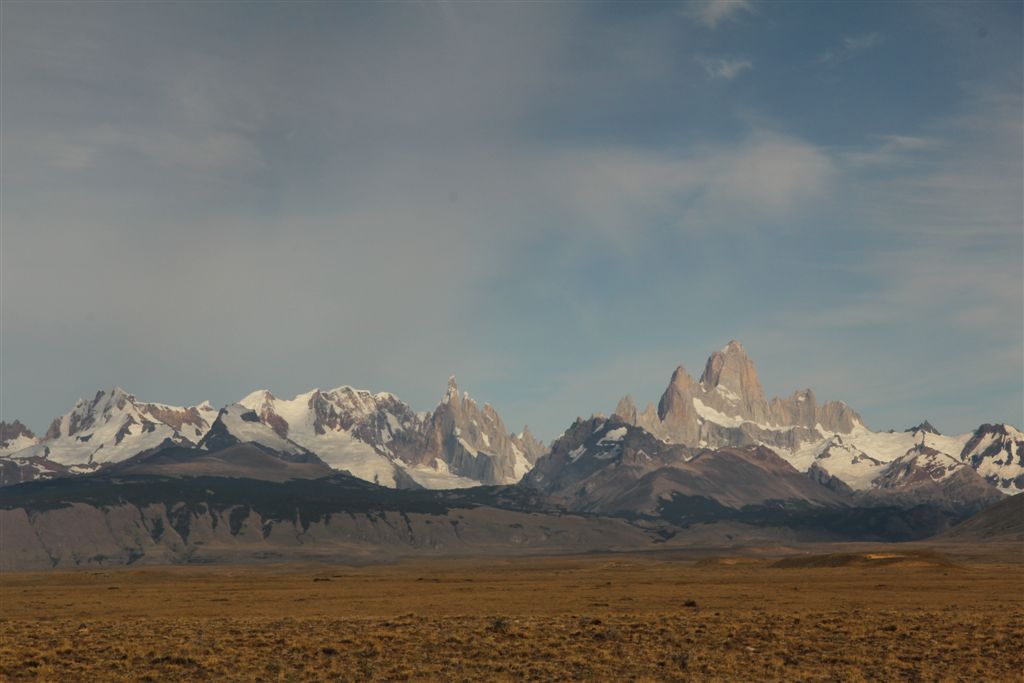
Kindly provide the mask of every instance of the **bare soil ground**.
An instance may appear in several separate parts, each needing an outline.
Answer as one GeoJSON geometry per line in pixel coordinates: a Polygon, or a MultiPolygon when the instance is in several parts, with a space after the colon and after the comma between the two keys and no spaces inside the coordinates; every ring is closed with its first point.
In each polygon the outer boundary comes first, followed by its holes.
{"type": "Polygon", "coordinates": [[[619,680],[1024,681],[1024,599],[1021,549],[1007,546],[1000,552],[963,546],[946,552],[900,547],[836,548],[785,560],[770,551],[708,557],[684,552],[507,559],[409,560],[390,565],[354,566],[171,567],[0,575],[0,680],[181,680],[619,680]]]}

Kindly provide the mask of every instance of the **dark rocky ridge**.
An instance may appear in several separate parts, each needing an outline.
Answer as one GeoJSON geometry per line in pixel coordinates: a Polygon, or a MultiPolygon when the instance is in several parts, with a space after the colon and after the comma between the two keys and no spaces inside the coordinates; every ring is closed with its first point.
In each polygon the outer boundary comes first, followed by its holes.
{"type": "Polygon", "coordinates": [[[35,439],[36,435],[25,425],[16,419],[12,422],[6,422],[0,421],[0,449],[6,449],[13,441],[19,437],[26,437],[30,439],[35,439]]]}
{"type": "Polygon", "coordinates": [[[927,419],[914,427],[909,428],[905,431],[910,433],[923,432],[937,435],[941,434],[927,419]]]}
{"type": "Polygon", "coordinates": [[[1024,495],[1016,495],[1005,498],[962,522],[940,536],[941,540],[970,543],[981,542],[1004,542],[1024,544],[1024,495]]]}

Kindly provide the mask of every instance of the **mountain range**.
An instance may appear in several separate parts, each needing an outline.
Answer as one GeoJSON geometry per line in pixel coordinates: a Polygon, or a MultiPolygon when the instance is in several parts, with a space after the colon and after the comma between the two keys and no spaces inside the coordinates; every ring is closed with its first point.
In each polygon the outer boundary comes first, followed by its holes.
{"type": "MultiPolygon", "coordinates": [[[[490,404],[480,406],[465,393],[461,394],[453,376],[438,405],[431,412],[417,412],[390,392],[373,393],[346,386],[327,391],[316,389],[286,400],[260,389],[219,411],[207,402],[185,407],[139,401],[131,394],[117,387],[78,401],[71,411],[55,419],[40,439],[19,421],[0,423],[0,484],[91,472],[165,445],[196,446],[209,450],[237,443],[255,442],[280,453],[313,453],[332,468],[387,487],[444,489],[518,482],[550,448],[533,437],[528,428],[511,434],[490,404]]],[[[858,412],[840,400],[819,404],[812,389],[798,390],[788,397],[766,400],[754,365],[739,341],[733,341],[710,356],[698,381],[681,366],[676,368],[657,404],[640,411],[628,395],[613,410],[614,418],[645,431],[658,441],[701,450],[762,444],[811,477],[858,491],[885,490],[967,477],[966,467],[1006,494],[1024,490],[1024,433],[1006,424],[983,424],[971,433],[943,436],[927,421],[903,432],[876,432],[867,428],[858,412]]]]}
{"type": "Polygon", "coordinates": [[[798,469],[820,478],[830,478],[861,492],[910,482],[907,472],[927,469],[932,480],[939,481],[955,475],[961,468],[969,468],[1006,494],[1024,491],[1024,435],[1015,427],[1003,424],[982,424],[973,432],[952,436],[941,435],[928,421],[902,432],[875,432],[869,429],[855,410],[841,401],[828,401],[819,406],[812,389],[797,390],[789,398],[765,398],[753,363],[740,343],[734,340],[710,356],[699,380],[695,381],[682,366],[675,369],[656,409],[652,403],[640,412],[629,395],[622,399],[613,413],[625,422],[641,427],[664,442],[708,448],[761,444],[767,446],[798,469]]]}
{"type": "Polygon", "coordinates": [[[382,552],[379,546],[439,553],[485,547],[502,553],[518,546],[555,551],[622,547],[762,538],[908,540],[946,531],[960,520],[1024,489],[1024,434],[1008,424],[984,424],[968,434],[944,436],[927,421],[905,431],[872,432],[853,408],[836,400],[819,405],[813,390],[803,389],[786,398],[765,399],[755,367],[740,343],[733,341],[711,355],[698,381],[678,366],[658,402],[639,411],[631,397],[622,398],[611,415],[577,419],[548,446],[535,439],[527,429],[511,434],[491,405],[479,406],[451,380],[435,409],[418,413],[394,395],[341,387],[328,391],[316,389],[286,400],[262,389],[218,410],[206,402],[185,407],[143,402],[117,387],[80,401],[39,438],[18,421],[0,424],[0,512],[8,567],[239,557],[287,557],[296,552],[382,552]]]}
{"type": "Polygon", "coordinates": [[[239,443],[255,443],[282,454],[313,453],[333,469],[345,471],[361,479],[389,487],[445,489],[491,484],[511,484],[521,479],[546,448],[525,428],[518,434],[510,433],[491,405],[480,406],[464,392],[461,396],[453,376],[442,399],[433,411],[417,413],[391,393],[375,393],[346,386],[327,391],[316,389],[289,399],[279,399],[267,390],[256,391],[218,411],[207,402],[185,407],[143,402],[119,387],[98,391],[91,400],[80,399],[70,412],[54,420],[44,436],[38,439],[19,422],[0,423],[0,482],[4,485],[41,478],[94,472],[148,451],[171,446],[193,446],[210,451],[239,443]]]}

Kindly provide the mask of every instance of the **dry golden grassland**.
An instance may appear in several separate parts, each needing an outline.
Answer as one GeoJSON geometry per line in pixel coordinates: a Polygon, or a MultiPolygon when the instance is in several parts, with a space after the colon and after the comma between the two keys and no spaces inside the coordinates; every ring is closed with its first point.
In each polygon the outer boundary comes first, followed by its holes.
{"type": "Polygon", "coordinates": [[[1015,555],[970,560],[927,552],[879,550],[850,552],[781,562],[761,555],[693,560],[692,556],[671,553],[506,559],[411,560],[378,566],[167,567],[10,574],[0,577],[0,676],[5,680],[500,680],[801,680],[1024,681],[1024,600],[1021,565],[1015,555]]]}

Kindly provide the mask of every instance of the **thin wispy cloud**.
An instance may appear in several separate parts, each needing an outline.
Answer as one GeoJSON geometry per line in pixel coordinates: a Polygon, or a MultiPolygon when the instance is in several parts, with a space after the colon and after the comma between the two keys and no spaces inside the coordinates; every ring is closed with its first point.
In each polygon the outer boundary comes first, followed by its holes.
{"type": "Polygon", "coordinates": [[[817,61],[822,64],[838,63],[850,60],[878,45],[882,42],[882,35],[876,31],[864,34],[843,37],[837,46],[823,52],[818,56],[817,61]]]}
{"type": "Polygon", "coordinates": [[[931,137],[892,134],[873,136],[878,140],[877,144],[870,146],[864,146],[841,153],[844,159],[854,164],[865,165],[884,165],[910,162],[921,154],[940,149],[943,144],[939,138],[931,137]]]}
{"type": "Polygon", "coordinates": [[[754,4],[749,0],[695,0],[689,4],[687,12],[700,23],[709,28],[714,29],[725,22],[737,19],[744,14],[755,12],[754,4]]]}
{"type": "Polygon", "coordinates": [[[753,68],[753,64],[750,60],[741,58],[722,58],[702,57],[697,60],[712,79],[717,79],[732,80],[741,74],[742,72],[753,68]]]}
{"type": "Polygon", "coordinates": [[[532,176],[538,180],[537,194],[565,204],[588,233],[606,236],[618,248],[631,248],[630,243],[646,241],[642,225],[671,223],[680,234],[696,234],[715,229],[738,233],[758,232],[763,221],[784,217],[827,194],[835,175],[835,164],[826,152],[805,141],[766,130],[754,130],[743,140],[733,144],[704,144],[686,154],[673,155],[637,149],[574,151],[546,158],[532,176]]]}

